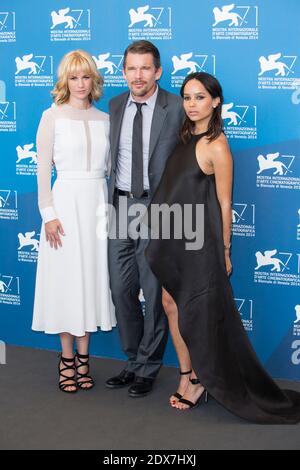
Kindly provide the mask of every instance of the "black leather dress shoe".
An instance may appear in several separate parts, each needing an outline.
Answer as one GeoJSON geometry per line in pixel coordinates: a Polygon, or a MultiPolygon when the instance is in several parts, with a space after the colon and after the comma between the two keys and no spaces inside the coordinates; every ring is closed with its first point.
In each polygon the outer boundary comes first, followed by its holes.
{"type": "Polygon", "coordinates": [[[136,377],[136,378],[133,384],[129,387],[128,392],[129,396],[134,398],[138,397],[142,397],[146,395],[151,392],[153,383],[152,379],[140,377],[136,377]]]}
{"type": "Polygon", "coordinates": [[[119,375],[111,378],[106,381],[105,385],[109,388],[114,388],[114,389],[118,388],[122,388],[129,385],[133,383],[135,378],[135,374],[132,372],[128,372],[130,371],[123,370],[119,375]]]}

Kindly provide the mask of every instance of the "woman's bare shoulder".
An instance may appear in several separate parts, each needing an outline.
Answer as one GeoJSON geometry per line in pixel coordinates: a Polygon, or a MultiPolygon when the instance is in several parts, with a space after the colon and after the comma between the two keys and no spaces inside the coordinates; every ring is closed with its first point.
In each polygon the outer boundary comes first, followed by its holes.
{"type": "Polygon", "coordinates": [[[227,138],[223,132],[217,137],[217,138],[210,142],[208,142],[208,146],[209,148],[212,152],[217,154],[221,152],[227,151],[229,150],[229,146],[227,138]]]}

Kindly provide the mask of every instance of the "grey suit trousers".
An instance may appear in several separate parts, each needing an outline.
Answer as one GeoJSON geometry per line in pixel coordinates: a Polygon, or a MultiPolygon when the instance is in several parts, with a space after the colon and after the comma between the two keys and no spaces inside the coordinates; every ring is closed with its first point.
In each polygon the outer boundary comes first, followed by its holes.
{"type": "Polygon", "coordinates": [[[121,237],[119,231],[120,227],[118,222],[121,211],[128,225],[132,220],[127,211],[119,207],[123,204],[128,204],[128,208],[137,203],[144,205],[145,210],[150,201],[146,199],[132,199],[114,194],[114,202],[116,221],[111,227],[117,234],[116,238],[110,236],[109,243],[109,259],[110,285],[115,306],[119,332],[122,348],[128,359],[125,369],[135,373],[137,376],[154,379],[160,369],[168,335],[168,324],[162,305],[162,294],[161,287],[149,267],[145,257],[144,252],[149,240],[133,237],[129,230],[126,230],[126,235],[121,237]],[[140,288],[142,288],[145,301],[145,308],[143,312],[139,298],[140,288]]]}

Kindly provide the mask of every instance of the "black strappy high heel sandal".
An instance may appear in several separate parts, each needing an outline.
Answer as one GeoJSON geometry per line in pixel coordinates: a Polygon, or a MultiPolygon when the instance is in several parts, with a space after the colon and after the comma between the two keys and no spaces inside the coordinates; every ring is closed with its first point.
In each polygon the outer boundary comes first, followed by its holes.
{"type": "Polygon", "coordinates": [[[76,369],[77,373],[77,387],[78,387],[83,390],[89,390],[93,388],[94,386],[94,381],[91,376],[87,375],[89,374],[89,354],[85,355],[79,354],[77,350],[75,356],[79,363],[78,365],[75,364],[76,369]],[[78,370],[82,367],[87,367],[87,371],[86,373],[82,373],[78,370]],[[90,386],[83,386],[84,384],[88,384],[90,386]],[[88,379],[86,380],[79,380],[81,379],[88,379]]]}
{"type": "MultiPolygon", "coordinates": [[[[181,399],[183,395],[177,392],[176,392],[170,396],[173,396],[178,399],[181,399]]],[[[187,371],[185,372],[181,372],[183,371],[179,370],[179,374],[182,375],[187,375],[192,373],[192,370],[187,371]]]]}
{"type": "Polygon", "coordinates": [[[75,357],[74,357],[70,359],[66,358],[61,355],[59,355],[60,359],[58,366],[59,377],[60,375],[64,379],[59,381],[59,389],[64,392],[67,393],[76,393],[77,391],[77,386],[75,378],[75,361],[75,357]],[[69,377],[63,373],[68,370],[72,370],[74,371],[74,375],[71,377],[69,377]],[[68,387],[75,387],[75,388],[71,390],[67,390],[68,387]],[[61,368],[60,369],[61,364],[65,367],[61,368]],[[72,383],[67,383],[67,382],[71,382],[72,383]]]}
{"type": "MultiPolygon", "coordinates": [[[[200,403],[203,399],[203,397],[206,404],[208,401],[208,393],[206,389],[204,389],[202,393],[198,399],[195,403],[183,398],[180,398],[178,402],[188,405],[190,407],[187,409],[191,409],[196,407],[200,405],[200,403]]],[[[193,385],[200,384],[201,384],[201,381],[197,378],[193,379],[190,379],[190,381],[193,385]]]]}

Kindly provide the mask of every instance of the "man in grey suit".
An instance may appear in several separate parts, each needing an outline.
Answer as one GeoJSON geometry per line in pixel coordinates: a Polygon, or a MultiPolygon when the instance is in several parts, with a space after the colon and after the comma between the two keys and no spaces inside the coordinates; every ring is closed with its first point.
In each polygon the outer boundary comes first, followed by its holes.
{"type": "MultiPolygon", "coordinates": [[[[130,90],[110,100],[110,136],[112,164],[109,186],[109,203],[114,205],[117,221],[121,217],[128,225],[132,219],[128,213],[135,203],[146,209],[159,182],[168,157],[172,152],[179,139],[179,130],[183,121],[183,112],[181,98],[160,88],[157,83],[162,73],[159,50],[151,43],[143,40],[133,43],[125,50],[123,72],[130,90]]],[[[153,382],[161,366],[168,334],[167,323],[161,301],[161,287],[148,266],[144,253],[148,240],[141,237],[134,237],[129,229],[121,236],[122,229],[118,226],[118,236],[109,238],[109,265],[112,296],[115,307],[122,348],[128,358],[125,368],[120,374],[107,380],[106,386],[110,388],[120,388],[130,385],[128,392],[131,397],[145,396],[151,391],[153,382]],[[143,315],[139,297],[140,289],[142,289],[145,301],[145,311],[143,315]]]]}

